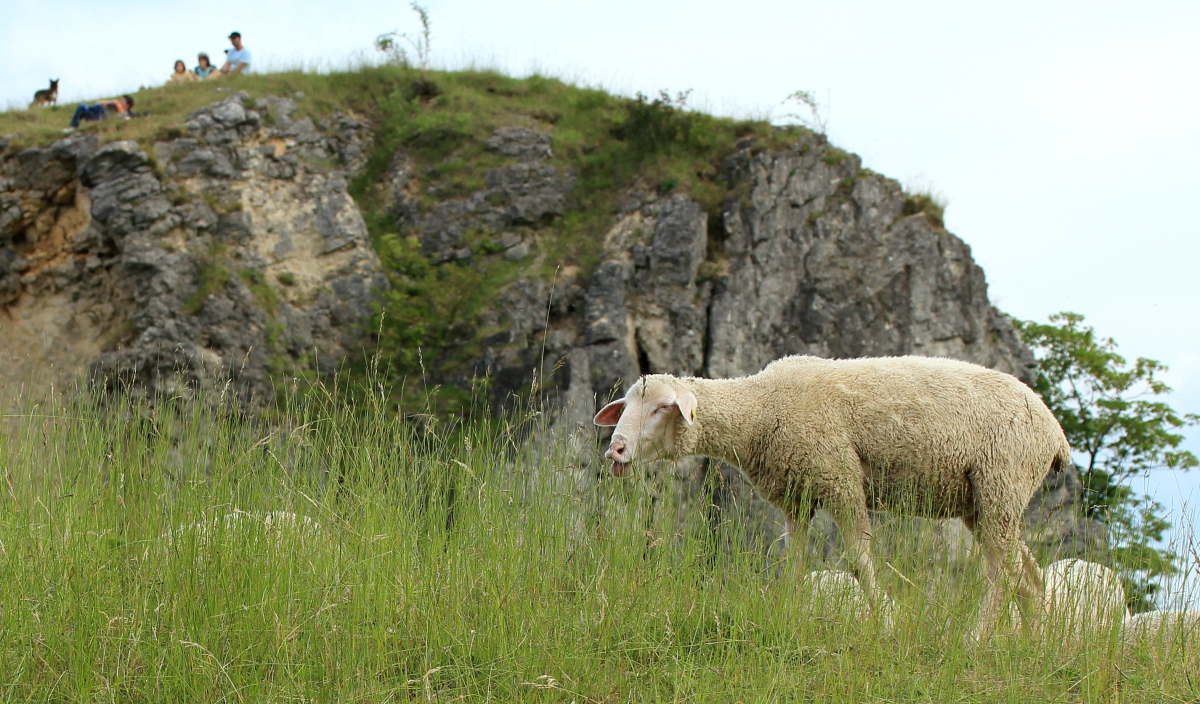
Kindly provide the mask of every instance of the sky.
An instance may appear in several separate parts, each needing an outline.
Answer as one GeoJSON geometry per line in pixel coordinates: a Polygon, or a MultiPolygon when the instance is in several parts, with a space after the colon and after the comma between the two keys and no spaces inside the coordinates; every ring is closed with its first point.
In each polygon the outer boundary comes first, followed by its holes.
{"type": "MultiPolygon", "coordinates": [[[[991,299],[1000,309],[1021,318],[1043,320],[1054,311],[1075,310],[1130,358],[1147,356],[1169,364],[1170,402],[1180,411],[1200,412],[1200,240],[1200,39],[1200,2],[927,2],[807,1],[753,2],[610,0],[605,2],[430,0],[432,63],[439,67],[486,66],[520,76],[536,72],[624,93],[692,90],[692,105],[719,114],[779,119],[793,109],[780,103],[795,90],[810,90],[824,106],[830,141],[861,156],[865,166],[906,183],[931,186],[947,200],[946,226],[966,241],[987,275],[991,299]]],[[[220,57],[230,31],[239,30],[260,71],[304,66],[320,70],[373,56],[374,36],[390,30],[418,32],[416,16],[404,3],[367,0],[243,2],[197,12],[182,5],[133,0],[97,2],[6,0],[0,4],[0,106],[24,105],[51,77],[60,78],[60,103],[102,97],[165,81],[176,57],[194,65],[197,51],[220,57]]],[[[1200,470],[1183,476],[1157,471],[1144,482],[1145,489],[1176,511],[1200,504],[1200,470]]],[[[1191,429],[1185,447],[1200,454],[1200,429],[1191,429]]]]}

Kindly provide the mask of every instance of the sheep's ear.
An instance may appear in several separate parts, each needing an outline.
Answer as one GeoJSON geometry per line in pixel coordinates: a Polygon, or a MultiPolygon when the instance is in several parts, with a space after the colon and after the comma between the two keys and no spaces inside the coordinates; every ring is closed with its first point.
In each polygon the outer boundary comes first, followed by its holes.
{"type": "Polygon", "coordinates": [[[608,404],[601,409],[594,418],[594,424],[598,426],[615,426],[617,423],[625,407],[626,401],[622,398],[608,404]]]}
{"type": "Polygon", "coordinates": [[[675,404],[679,409],[682,417],[686,425],[690,426],[693,422],[695,418],[695,412],[697,405],[697,400],[694,394],[689,391],[679,395],[676,400],[675,404]]]}

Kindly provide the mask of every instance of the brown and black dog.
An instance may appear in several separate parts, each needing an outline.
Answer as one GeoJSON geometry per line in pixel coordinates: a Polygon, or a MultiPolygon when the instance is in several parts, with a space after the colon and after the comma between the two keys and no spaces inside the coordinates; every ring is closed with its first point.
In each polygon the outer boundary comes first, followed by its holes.
{"type": "Polygon", "coordinates": [[[33,101],[30,106],[30,108],[43,105],[57,105],[59,79],[50,79],[50,85],[48,89],[39,90],[35,93],[33,101]]]}

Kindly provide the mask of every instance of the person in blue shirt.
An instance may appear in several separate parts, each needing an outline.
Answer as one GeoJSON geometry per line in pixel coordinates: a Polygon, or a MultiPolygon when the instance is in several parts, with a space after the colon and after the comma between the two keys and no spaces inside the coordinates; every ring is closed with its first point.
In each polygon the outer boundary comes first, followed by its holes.
{"type": "Polygon", "coordinates": [[[240,32],[235,31],[230,34],[229,38],[235,50],[227,52],[225,65],[220,69],[223,75],[236,75],[250,71],[251,58],[251,54],[249,50],[244,48],[242,42],[240,32]]]}
{"type": "Polygon", "coordinates": [[[209,57],[207,53],[198,53],[198,65],[192,70],[200,80],[219,77],[221,73],[216,67],[211,64],[209,57]]]}

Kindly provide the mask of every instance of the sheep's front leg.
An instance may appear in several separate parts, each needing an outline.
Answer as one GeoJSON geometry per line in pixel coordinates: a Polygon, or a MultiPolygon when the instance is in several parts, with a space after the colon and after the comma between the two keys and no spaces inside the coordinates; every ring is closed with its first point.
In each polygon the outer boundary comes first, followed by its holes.
{"type": "Polygon", "coordinates": [[[856,507],[847,515],[837,518],[852,570],[873,605],[879,604],[879,596],[870,549],[870,543],[872,539],[870,519],[864,503],[860,510],[856,507]]]}
{"type": "Polygon", "coordinates": [[[861,508],[857,508],[847,517],[838,522],[852,567],[854,573],[867,596],[870,606],[885,634],[890,634],[894,628],[895,614],[895,606],[885,591],[878,587],[875,577],[875,571],[870,549],[870,544],[873,539],[869,514],[864,503],[861,508]]]}
{"type": "Polygon", "coordinates": [[[870,550],[872,536],[865,489],[866,478],[864,474],[866,465],[850,447],[844,447],[839,453],[839,460],[824,468],[819,468],[813,473],[816,497],[821,505],[831,512],[841,534],[851,569],[867,596],[874,609],[881,602],[870,550]]]}

